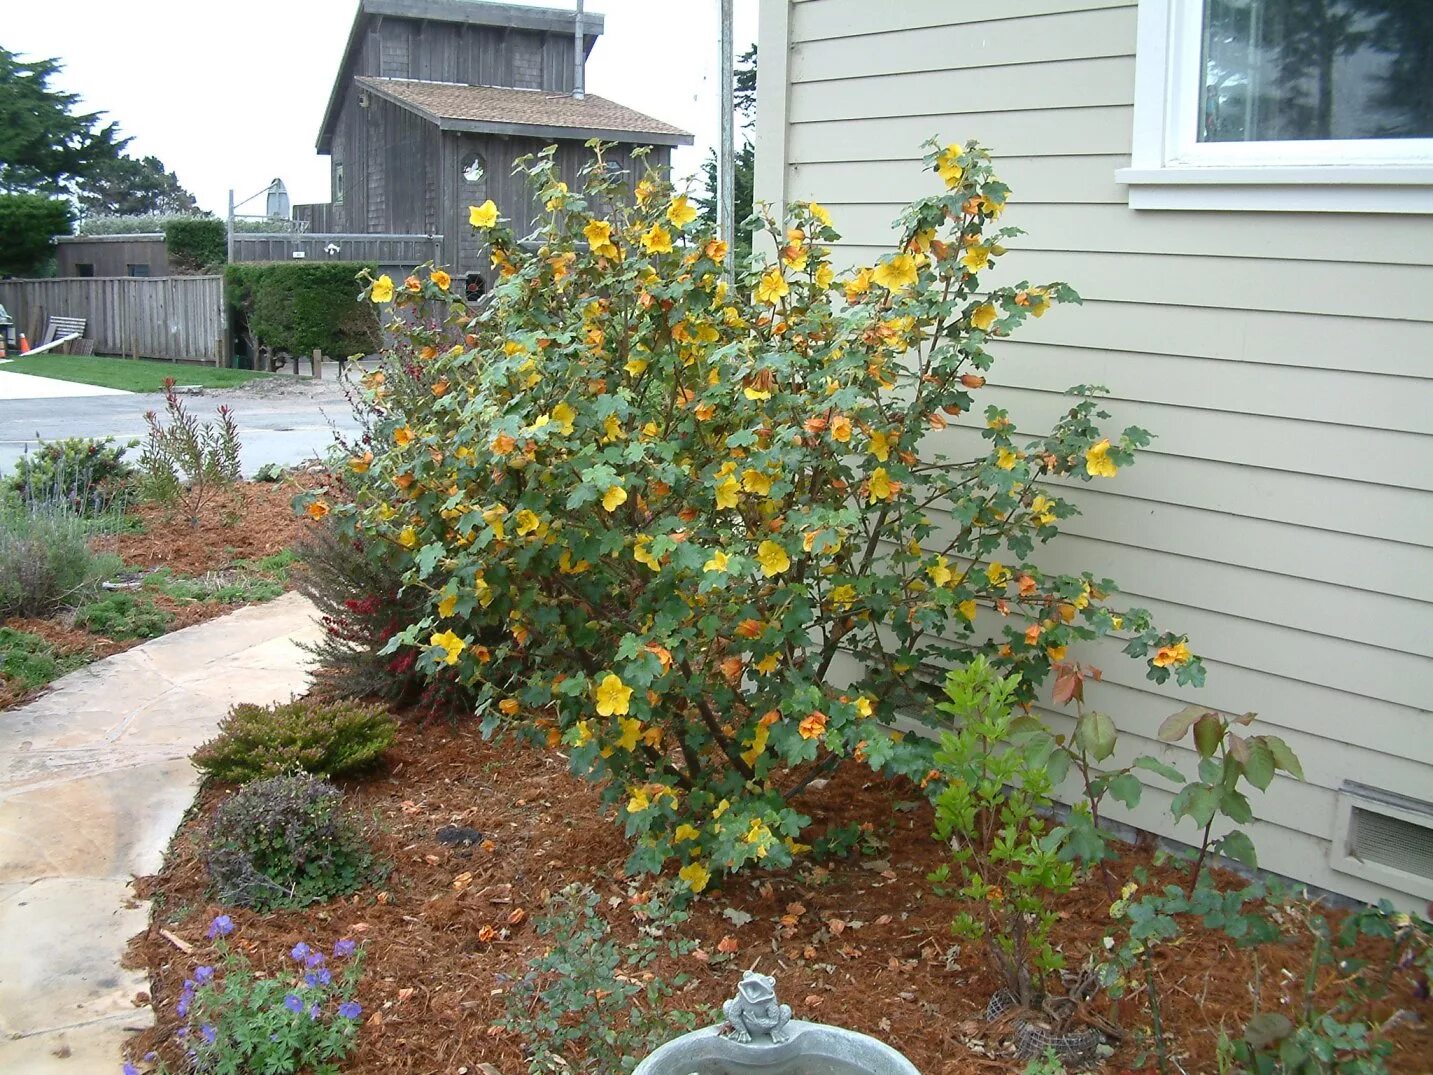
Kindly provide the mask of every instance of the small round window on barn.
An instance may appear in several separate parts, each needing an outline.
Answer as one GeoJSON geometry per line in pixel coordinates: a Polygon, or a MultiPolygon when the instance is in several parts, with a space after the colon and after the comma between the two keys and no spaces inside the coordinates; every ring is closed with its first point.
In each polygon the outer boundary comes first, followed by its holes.
{"type": "Polygon", "coordinates": [[[484,181],[486,174],[486,168],[484,159],[481,154],[474,154],[468,160],[462,172],[463,179],[469,182],[478,183],[484,181]]]}

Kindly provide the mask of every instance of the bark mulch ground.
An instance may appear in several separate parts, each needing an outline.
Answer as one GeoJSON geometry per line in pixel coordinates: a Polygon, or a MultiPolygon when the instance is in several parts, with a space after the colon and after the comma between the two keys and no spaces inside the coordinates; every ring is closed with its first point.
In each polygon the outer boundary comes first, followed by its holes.
{"type": "MultiPolygon", "coordinates": [[[[238,926],[232,938],[260,968],[276,969],[299,939],[328,946],[344,935],[363,940],[368,957],[360,995],[366,1022],[344,1072],[426,1075],[477,1071],[484,1062],[506,1075],[526,1073],[519,1040],[491,1028],[503,1011],[503,990],[544,946],[531,925],[547,894],[573,882],[587,882],[608,898],[603,909],[617,936],[633,935],[633,885],[621,875],[628,847],[590,785],[571,776],[558,754],[508,743],[488,744],[471,727],[408,723],[376,773],[345,785],[357,810],[375,819],[377,846],[393,868],[383,885],[326,905],[262,916],[213,904],[198,847],[204,821],[228,790],[209,786],[174,842],[164,871],[140,884],[157,908],[150,930],[133,941],[129,958],[148,969],[159,1023],[136,1042],[136,1055],[155,1048],[174,1062],[175,1002],[185,979],[210,953],[204,930],[214,915],[227,910],[238,926]],[[483,842],[468,848],[451,848],[435,838],[445,824],[479,829],[483,842]],[[182,952],[161,930],[193,945],[193,953],[182,952]]],[[[996,984],[978,945],[956,946],[948,928],[955,907],[932,894],[924,877],[943,857],[931,834],[931,813],[918,792],[875,782],[868,771],[853,765],[799,801],[819,824],[867,819],[867,855],[783,873],[739,878],[698,900],[684,931],[701,945],[694,955],[653,965],[655,974],[689,973],[695,982],[677,1001],[707,1019],[751,964],[777,976],[779,991],[800,1017],[849,1027],[878,1036],[906,1053],[926,1075],[1015,1072],[1023,1069],[987,1031],[980,1016],[996,984]]],[[[1285,916],[1293,940],[1252,954],[1189,922],[1183,939],[1158,951],[1158,978],[1177,1071],[1202,1075],[1216,1071],[1214,1051],[1221,1028],[1237,1035],[1253,1011],[1256,988],[1264,1011],[1286,1009],[1298,989],[1311,941],[1285,916]]],[[[1414,995],[1415,982],[1400,973],[1380,1018],[1401,1007],[1414,1017],[1392,1033],[1398,1049],[1390,1067],[1401,1075],[1425,1072],[1433,1050],[1428,1003],[1414,995]]],[[[1073,966],[1101,942],[1110,901],[1103,884],[1093,881],[1061,900],[1059,943],[1073,966]]],[[[1114,1073],[1154,1071],[1133,1034],[1100,1070],[1114,1073]]],[[[1143,1002],[1126,1000],[1120,1013],[1101,1000],[1093,1013],[1135,1030],[1149,1026],[1143,1002]]],[[[1115,867],[1118,883],[1152,855],[1133,847],[1115,867]]],[[[1177,877],[1170,869],[1154,870],[1160,881],[1177,877]]]]}

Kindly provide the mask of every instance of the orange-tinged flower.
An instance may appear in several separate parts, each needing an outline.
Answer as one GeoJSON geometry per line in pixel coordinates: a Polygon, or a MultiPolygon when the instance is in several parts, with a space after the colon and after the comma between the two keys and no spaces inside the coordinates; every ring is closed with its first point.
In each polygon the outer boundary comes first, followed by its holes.
{"type": "Polygon", "coordinates": [[[1186,641],[1181,641],[1173,645],[1160,647],[1151,662],[1159,667],[1167,668],[1186,664],[1193,658],[1186,641]]]}
{"type": "Polygon", "coordinates": [[[414,440],[414,435],[410,427],[404,426],[395,430],[393,436],[395,445],[400,448],[405,448],[414,440]]]}
{"type": "Polygon", "coordinates": [[[431,281],[442,290],[448,290],[451,285],[451,276],[446,272],[440,269],[435,269],[430,276],[431,281]]]}
{"type": "Polygon", "coordinates": [[[512,452],[516,445],[515,439],[508,433],[502,432],[495,437],[492,443],[492,450],[496,455],[504,456],[512,452]]]}
{"type": "Polygon", "coordinates": [[[800,722],[798,730],[802,738],[808,740],[817,738],[823,735],[826,731],[828,720],[827,716],[819,711],[813,711],[800,722]]]}
{"type": "Polygon", "coordinates": [[[306,511],[310,518],[316,521],[321,520],[329,514],[329,507],[323,500],[314,500],[308,504],[306,511]]]}
{"type": "Polygon", "coordinates": [[[356,473],[366,473],[370,468],[374,458],[372,451],[366,451],[363,455],[350,458],[348,464],[351,470],[356,473]]]}
{"type": "Polygon", "coordinates": [[[832,439],[841,443],[849,443],[852,433],[853,424],[850,418],[844,415],[837,415],[831,419],[830,428],[832,439]]]}
{"type": "Polygon", "coordinates": [[[728,252],[728,244],[719,239],[711,239],[705,245],[703,249],[704,255],[711,260],[717,262],[721,262],[725,260],[728,252]]]}

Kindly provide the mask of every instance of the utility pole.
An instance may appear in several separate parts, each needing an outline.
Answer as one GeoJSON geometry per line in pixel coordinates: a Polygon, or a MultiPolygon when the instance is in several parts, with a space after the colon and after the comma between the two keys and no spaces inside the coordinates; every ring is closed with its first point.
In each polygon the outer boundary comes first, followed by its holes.
{"type": "Polygon", "coordinates": [[[725,266],[728,277],[733,275],[735,250],[734,127],[734,58],[733,35],[733,0],[719,0],[720,102],[720,140],[717,165],[718,195],[717,217],[719,237],[727,246],[725,266]]]}
{"type": "Polygon", "coordinates": [[[234,234],[235,204],[234,191],[231,187],[228,192],[228,209],[226,221],[226,260],[231,263],[234,259],[234,234]]]}
{"type": "Polygon", "coordinates": [[[583,30],[584,0],[576,0],[576,11],[574,25],[574,87],[573,96],[577,99],[584,99],[585,95],[584,36],[583,30]]]}

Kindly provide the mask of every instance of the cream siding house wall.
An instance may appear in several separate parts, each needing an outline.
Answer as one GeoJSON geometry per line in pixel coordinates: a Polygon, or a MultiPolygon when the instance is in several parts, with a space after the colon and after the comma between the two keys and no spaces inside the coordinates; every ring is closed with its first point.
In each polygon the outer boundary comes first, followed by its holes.
{"type": "MultiPolygon", "coordinates": [[[[1192,773],[1193,755],[1149,740],[1162,718],[1188,701],[1235,712],[1254,711],[1301,756],[1307,782],[1282,778],[1253,802],[1263,821],[1252,830],[1263,867],[1359,899],[1387,896],[1408,906],[1433,896],[1433,806],[1433,467],[1433,213],[1362,213],[1356,191],[1343,212],[1133,210],[1115,171],[1132,163],[1138,9],[1132,0],[1012,0],[996,5],[939,0],[761,0],[756,199],[777,203],[814,198],[829,208],[843,237],[836,261],[868,264],[888,249],[900,205],[935,189],[919,167],[921,141],[979,139],[1014,192],[1004,221],[1027,229],[1002,264],[1013,278],[1069,281],[1086,299],[1083,307],[1061,307],[997,348],[992,392],[1030,434],[1045,433],[1073,383],[1106,384],[1116,425],[1141,424],[1158,437],[1133,469],[1073,492],[1083,512],[1041,556],[1049,567],[1108,575],[1163,625],[1186,631],[1209,667],[1208,685],[1198,692],[1154,687],[1113,644],[1076,655],[1105,669],[1092,703],[1113,716],[1131,750],[1159,752],[1192,773]],[[1398,867],[1348,860],[1347,814],[1349,781],[1401,797],[1393,822],[1365,835],[1394,845],[1378,853],[1398,867]]],[[[1176,837],[1164,809],[1170,796],[1156,790],[1128,821],[1176,837]]],[[[983,451],[975,423],[943,433],[944,448],[983,451]]]]}

